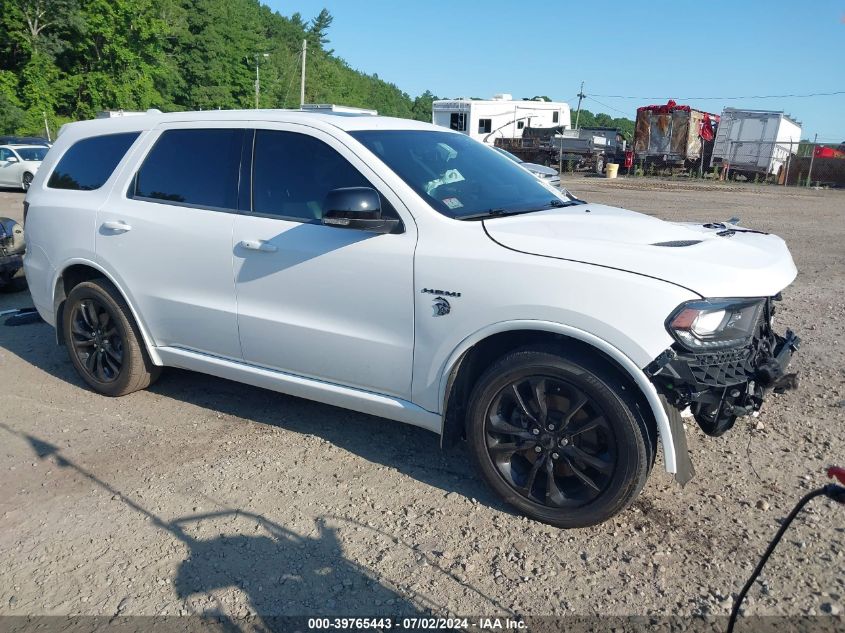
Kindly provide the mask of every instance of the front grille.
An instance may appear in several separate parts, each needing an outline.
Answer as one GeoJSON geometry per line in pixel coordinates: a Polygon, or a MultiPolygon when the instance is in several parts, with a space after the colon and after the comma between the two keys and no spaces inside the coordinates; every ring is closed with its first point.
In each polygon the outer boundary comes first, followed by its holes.
{"type": "Polygon", "coordinates": [[[752,348],[746,346],[745,348],[709,353],[695,354],[688,365],[695,379],[699,384],[714,387],[722,387],[747,382],[754,374],[754,368],[752,362],[752,348]]]}

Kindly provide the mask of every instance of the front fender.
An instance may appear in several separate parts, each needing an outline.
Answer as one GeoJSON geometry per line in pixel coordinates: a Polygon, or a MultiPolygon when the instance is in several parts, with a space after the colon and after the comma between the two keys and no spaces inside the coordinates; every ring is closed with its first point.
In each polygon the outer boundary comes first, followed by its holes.
{"type": "Polygon", "coordinates": [[[670,420],[670,415],[678,412],[667,411],[655,387],[639,366],[620,350],[606,341],[588,332],[559,323],[535,320],[516,320],[492,324],[466,337],[450,355],[440,379],[438,396],[445,418],[447,391],[453,370],[466,352],[479,342],[493,335],[511,331],[526,330],[541,331],[558,334],[580,341],[600,351],[610,357],[627,373],[643,394],[655,419],[663,447],[665,467],[666,471],[676,475],[679,483],[686,483],[692,475],[692,467],[689,457],[682,423],[678,423],[679,418],[670,420]]]}

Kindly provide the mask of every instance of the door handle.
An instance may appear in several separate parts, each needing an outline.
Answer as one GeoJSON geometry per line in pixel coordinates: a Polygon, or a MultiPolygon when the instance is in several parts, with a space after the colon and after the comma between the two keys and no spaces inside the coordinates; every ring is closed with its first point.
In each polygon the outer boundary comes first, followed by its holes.
{"type": "Polygon", "coordinates": [[[239,244],[243,249],[268,253],[274,253],[278,251],[277,247],[267,242],[260,240],[242,240],[239,244]]]}
{"type": "Polygon", "coordinates": [[[120,233],[124,233],[130,231],[132,227],[128,224],[122,221],[118,220],[116,221],[107,221],[102,224],[102,228],[113,232],[120,233]]]}

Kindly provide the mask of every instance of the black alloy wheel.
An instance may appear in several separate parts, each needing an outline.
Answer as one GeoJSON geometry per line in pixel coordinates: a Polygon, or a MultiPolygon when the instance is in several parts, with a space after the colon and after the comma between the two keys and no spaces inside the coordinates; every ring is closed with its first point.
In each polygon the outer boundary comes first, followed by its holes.
{"type": "Polygon", "coordinates": [[[82,282],[73,287],[59,312],[62,333],[71,361],[82,378],[96,392],[113,397],[125,395],[147,387],[158,378],[161,369],[152,363],[137,325],[130,309],[118,290],[107,279],[97,278],[82,282]]]}
{"type": "Polygon", "coordinates": [[[481,477],[504,501],[526,516],[563,528],[584,527],[602,522],[625,509],[636,497],[644,485],[654,461],[657,439],[654,419],[642,412],[639,393],[619,372],[600,357],[580,349],[537,345],[521,348],[506,354],[491,365],[477,380],[470,395],[466,425],[466,435],[472,458],[481,477]]]}
{"type": "Polygon", "coordinates": [[[30,187],[33,180],[33,176],[31,173],[27,172],[23,174],[22,181],[22,187],[24,191],[28,191],[30,187]]]}
{"type": "Polygon", "coordinates": [[[111,383],[119,377],[123,365],[124,349],[124,341],[116,320],[107,307],[95,299],[87,298],[74,305],[70,316],[72,337],[69,343],[80,364],[91,378],[101,383],[111,383]]]}
{"type": "Polygon", "coordinates": [[[608,488],[616,461],[615,440],[612,429],[599,405],[573,384],[552,376],[535,375],[521,377],[504,386],[492,401],[487,412],[486,444],[490,460],[507,483],[527,499],[551,508],[577,507],[594,499],[608,488]]]}

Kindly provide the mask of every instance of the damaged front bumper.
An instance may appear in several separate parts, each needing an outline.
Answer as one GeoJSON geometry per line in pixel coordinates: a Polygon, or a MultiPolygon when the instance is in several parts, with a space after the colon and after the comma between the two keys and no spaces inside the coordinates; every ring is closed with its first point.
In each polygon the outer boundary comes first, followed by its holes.
{"type": "Polygon", "coordinates": [[[753,340],[743,347],[707,352],[691,352],[676,344],[664,352],[644,370],[669,405],[679,410],[689,408],[694,418],[705,433],[712,436],[722,435],[734,425],[738,417],[750,415],[760,410],[767,392],[771,390],[779,393],[797,387],[797,374],[786,372],[793,353],[800,347],[800,339],[789,329],[783,337],[773,331],[771,323],[776,298],[768,299],[753,340]]]}

